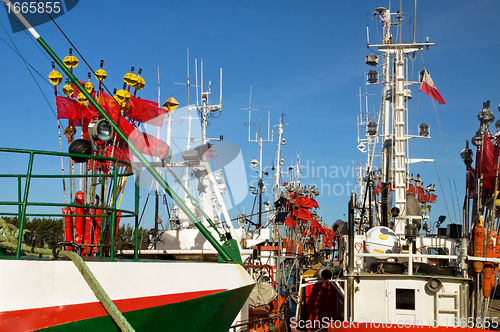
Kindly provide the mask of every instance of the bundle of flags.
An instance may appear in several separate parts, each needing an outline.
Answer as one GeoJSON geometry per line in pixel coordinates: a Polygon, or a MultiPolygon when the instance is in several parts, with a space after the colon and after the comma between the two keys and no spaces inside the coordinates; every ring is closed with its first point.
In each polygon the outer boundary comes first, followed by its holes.
{"type": "Polygon", "coordinates": [[[467,183],[469,191],[469,198],[473,198],[477,191],[477,179],[482,177],[481,187],[483,191],[488,192],[481,196],[485,198],[495,190],[499,188],[500,182],[497,178],[498,168],[498,164],[500,156],[500,149],[499,145],[500,141],[500,137],[495,139],[488,131],[484,131],[482,139],[483,144],[478,146],[478,150],[476,154],[476,168],[469,166],[467,170],[467,183]]]}
{"type": "MultiPolygon", "coordinates": [[[[407,187],[406,192],[407,194],[411,194],[416,195],[419,202],[422,203],[435,203],[437,199],[437,195],[430,193],[426,193],[421,185],[414,185],[410,183],[407,187]]],[[[382,190],[382,184],[379,179],[373,186],[373,192],[376,196],[380,194],[382,190]]],[[[390,191],[394,191],[394,184],[392,181],[389,187],[390,191]]]]}
{"type": "MultiPolygon", "coordinates": [[[[143,153],[150,156],[163,158],[166,155],[168,148],[167,144],[161,140],[151,135],[144,133],[137,129],[133,122],[146,123],[160,127],[163,125],[164,116],[167,110],[158,107],[157,103],[132,96],[126,103],[118,103],[115,98],[99,90],[98,94],[92,93],[93,97],[98,99],[100,105],[134,145],[143,153]]],[[[79,89],[75,86],[75,91],[71,97],[64,97],[56,96],[57,113],[58,119],[68,119],[70,125],[76,127],[81,127],[82,133],[82,138],[88,138],[88,124],[99,114],[89,103],[85,104],[73,98],[79,95],[79,89]]],[[[112,140],[116,149],[106,149],[110,154],[113,150],[113,155],[108,155],[115,158],[133,160],[128,151],[128,147],[116,134],[112,140]]]]}
{"type": "Polygon", "coordinates": [[[294,193],[292,193],[287,204],[288,205],[289,213],[285,220],[285,225],[293,228],[297,226],[297,221],[301,221],[302,223],[310,225],[310,231],[312,235],[320,234],[324,234],[324,228],[320,223],[315,211],[311,211],[310,209],[315,209],[319,208],[317,201],[313,198],[305,196],[300,196],[294,193]]]}

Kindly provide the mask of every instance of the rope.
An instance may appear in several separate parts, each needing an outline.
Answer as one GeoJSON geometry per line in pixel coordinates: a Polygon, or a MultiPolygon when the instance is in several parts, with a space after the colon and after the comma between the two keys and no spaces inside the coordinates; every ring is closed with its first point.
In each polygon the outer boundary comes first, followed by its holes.
{"type": "Polygon", "coordinates": [[[86,264],[80,256],[73,252],[67,251],[61,251],[59,254],[68,258],[71,259],[80,272],[87,283],[103,306],[114,321],[117,324],[121,331],[135,331],[133,327],[130,324],[112,301],[107,294],[86,264]]]}
{"type": "MultiPolygon", "coordinates": [[[[109,297],[91,271],[88,266],[78,254],[68,251],[60,251],[59,255],[69,258],[75,265],[97,298],[110,316],[120,329],[121,331],[128,332],[136,332],[133,328],[109,297]]],[[[17,227],[4,221],[4,220],[0,218],[0,247],[2,248],[16,250],[17,248],[17,238],[19,234],[19,231],[17,227]]],[[[52,250],[39,248],[34,248],[22,243],[21,248],[25,255],[47,258],[53,258],[52,250]]],[[[30,233],[26,229],[23,234],[30,233]]]]}

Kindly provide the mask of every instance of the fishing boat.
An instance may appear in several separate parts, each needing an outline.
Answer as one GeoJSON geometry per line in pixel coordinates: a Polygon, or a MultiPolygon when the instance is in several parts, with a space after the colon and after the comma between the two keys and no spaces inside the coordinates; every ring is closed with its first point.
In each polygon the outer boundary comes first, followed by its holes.
{"type": "Polygon", "coordinates": [[[300,288],[316,287],[315,297],[305,292],[304,310],[293,317],[292,327],[302,330],[375,330],[379,328],[421,330],[449,328],[498,329],[498,317],[490,314],[491,300],[496,283],[498,266],[497,205],[498,154],[494,135],[488,132],[488,125],[494,118],[487,102],[478,116],[481,126],[473,140],[473,144],[478,147],[475,168],[468,144],[461,154],[467,167],[468,187],[464,201],[464,220],[453,220],[443,228],[446,216],[440,216],[435,223],[430,211],[437,198],[435,185],[425,187],[419,174],[414,176],[417,166],[407,150],[411,139],[430,139],[429,126],[424,123],[418,126],[418,134],[408,129],[416,126],[408,124],[412,95],[411,87],[417,86],[439,104],[445,103],[425,67],[420,72],[420,80],[411,80],[407,64],[416,53],[422,53],[435,43],[415,41],[403,42],[401,29],[403,18],[401,9],[395,13],[385,7],[378,7],[373,13],[374,20],[382,26],[383,36],[380,44],[371,44],[368,40],[368,48],[375,53],[366,56],[366,64],[373,68],[367,72],[367,85],[382,87],[380,108],[373,118],[362,114],[358,124],[367,135],[358,141],[358,149],[367,154],[367,162],[360,167],[358,192],[350,195],[347,221],[338,220],[334,225],[336,240],[333,268],[326,281],[314,275],[303,279],[300,288]]]}
{"type": "MultiPolygon", "coordinates": [[[[142,122],[133,116],[136,102],[144,102],[129,93],[131,85],[137,90],[144,88],[144,80],[132,72],[125,76],[125,87],[112,96],[99,89],[95,96],[93,84],[78,80],[72,72],[79,60],[71,54],[62,61],[36,31],[13,6],[9,0],[3,1],[54,61],[70,82],[63,89],[64,97],[57,96],[57,86],[63,82],[63,75],[54,69],[49,76],[56,92],[58,107],[68,112],[77,110],[80,119],[69,124],[65,131],[70,144],[69,153],[23,149],[1,148],[0,152],[16,164],[23,158],[26,163],[12,174],[2,174],[1,179],[14,184],[12,199],[0,202],[2,209],[0,215],[17,217],[18,226],[0,219],[0,280],[8,286],[0,302],[1,330],[14,331],[54,330],[145,331],[158,330],[227,331],[255,284],[241,264],[241,255],[235,239],[226,238],[217,240],[154,168],[144,154],[167,158],[168,146],[163,142],[136,129],[132,121],[142,122]],[[121,208],[126,179],[140,166],[148,172],[171,197],[216,251],[219,263],[146,260],[139,260],[139,184],[135,184],[132,197],[133,209],[121,208]],[[52,249],[30,247],[25,241],[29,231],[25,226],[26,217],[47,216],[65,218],[65,240],[52,249]],[[119,223],[128,218],[135,227],[135,243],[131,260],[117,256],[114,240],[119,223]],[[30,198],[30,192],[48,186],[46,181],[66,179],[70,184],[70,197],[63,202],[56,194],[45,195],[47,200],[34,202],[30,198]],[[61,159],[61,166],[70,165],[70,173],[44,173],[42,163],[51,158],[61,159]],[[75,139],[75,127],[81,126],[82,138],[75,139]]],[[[100,87],[107,76],[102,67],[94,73],[100,87]]],[[[164,106],[168,112],[177,105],[171,98],[164,106]]]]}

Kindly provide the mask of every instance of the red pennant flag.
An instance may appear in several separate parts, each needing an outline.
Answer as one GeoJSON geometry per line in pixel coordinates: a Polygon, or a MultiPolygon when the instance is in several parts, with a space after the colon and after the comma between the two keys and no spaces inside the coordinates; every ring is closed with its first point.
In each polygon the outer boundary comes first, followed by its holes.
{"type": "Polygon", "coordinates": [[[431,78],[429,73],[425,70],[424,69],[421,73],[421,87],[420,89],[427,94],[433,99],[437,101],[440,105],[445,104],[445,102],[443,98],[438,91],[432,79],[431,78]]]}
{"type": "Polygon", "coordinates": [[[483,176],[483,187],[485,188],[494,189],[496,161],[495,161],[496,149],[485,131],[483,134],[483,148],[481,152],[477,154],[477,157],[480,158],[480,172],[483,176]]]}
{"type": "Polygon", "coordinates": [[[376,184],[373,187],[373,192],[375,196],[379,195],[381,193],[381,189],[382,185],[380,180],[378,180],[376,184]]]}
{"type": "Polygon", "coordinates": [[[419,203],[424,203],[428,202],[428,196],[424,194],[418,194],[418,199],[419,203]]]}
{"type": "Polygon", "coordinates": [[[315,219],[311,218],[310,220],[311,224],[311,230],[313,231],[313,235],[317,233],[323,234],[325,233],[324,229],[315,219]]]}
{"type": "Polygon", "coordinates": [[[293,212],[293,216],[297,217],[298,219],[303,221],[307,221],[311,219],[311,215],[309,210],[306,208],[301,208],[297,209],[294,209],[293,212]]]}
{"type": "Polygon", "coordinates": [[[421,195],[425,195],[425,193],[422,186],[418,185],[415,188],[415,193],[420,197],[421,195]]]}
{"type": "Polygon", "coordinates": [[[295,227],[296,225],[296,220],[289,216],[288,215],[285,219],[285,225],[289,227],[295,227]]]}
{"type": "Polygon", "coordinates": [[[467,171],[468,187],[468,195],[469,199],[473,199],[475,194],[476,174],[476,172],[474,168],[473,167],[469,167],[467,171]]]}
{"type": "Polygon", "coordinates": [[[430,193],[432,194],[429,194],[428,198],[428,202],[431,203],[435,203],[437,198],[437,195],[430,193]]]}
{"type": "Polygon", "coordinates": [[[416,192],[415,186],[410,183],[409,185],[408,183],[408,189],[406,191],[407,194],[415,194],[416,192]]]}
{"type": "Polygon", "coordinates": [[[301,207],[308,208],[319,208],[319,206],[317,202],[314,198],[306,197],[298,197],[296,200],[296,205],[301,207]]]}
{"type": "Polygon", "coordinates": [[[154,125],[159,127],[163,126],[164,120],[164,116],[167,110],[163,108],[158,108],[158,103],[149,100],[143,99],[138,98],[131,96],[128,105],[130,106],[130,110],[127,116],[134,121],[138,121],[142,123],[148,122],[148,124],[154,125]]]}
{"type": "Polygon", "coordinates": [[[136,129],[134,125],[130,122],[122,115],[120,107],[116,102],[113,97],[101,92],[100,97],[100,105],[103,107],[110,117],[118,126],[128,138],[130,142],[136,146],[142,153],[154,157],[159,157],[162,159],[166,154],[169,146],[163,141],[151,135],[142,132],[136,129]]]}
{"type": "Polygon", "coordinates": [[[80,121],[85,118],[90,121],[93,119],[94,113],[87,108],[86,106],[81,104],[77,101],[73,99],[66,97],[56,96],[57,117],[60,119],[78,120],[80,121]]]}

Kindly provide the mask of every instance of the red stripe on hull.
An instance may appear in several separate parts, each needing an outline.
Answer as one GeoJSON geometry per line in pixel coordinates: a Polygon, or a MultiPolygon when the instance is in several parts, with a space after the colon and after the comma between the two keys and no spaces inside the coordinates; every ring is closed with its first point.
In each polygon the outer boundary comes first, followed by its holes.
{"type": "MultiPolygon", "coordinates": [[[[0,312],[0,331],[33,331],[57,325],[105,316],[108,314],[100,302],[87,303],[20,310],[0,312]]],[[[198,298],[225,291],[225,289],[220,289],[216,290],[212,290],[172,294],[146,297],[125,299],[117,300],[113,301],[117,307],[122,312],[126,312],[168,305],[198,298]]]]}

